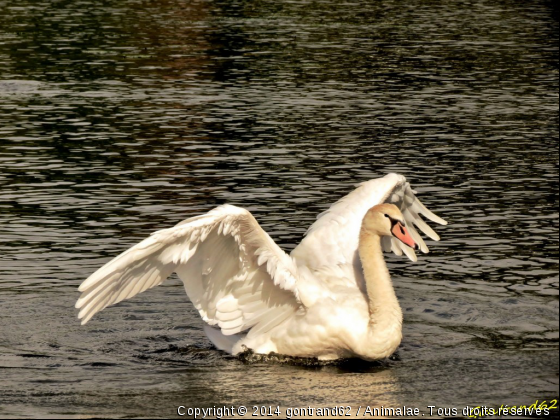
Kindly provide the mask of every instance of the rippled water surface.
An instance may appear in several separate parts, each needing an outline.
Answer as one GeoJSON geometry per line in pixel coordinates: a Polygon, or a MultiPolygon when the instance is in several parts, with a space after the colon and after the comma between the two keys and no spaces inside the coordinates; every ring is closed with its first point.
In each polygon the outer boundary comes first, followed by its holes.
{"type": "Polygon", "coordinates": [[[57,416],[175,417],[177,406],[250,405],[259,404],[287,407],[374,406],[448,407],[517,405],[558,398],[558,16],[552,5],[543,1],[302,1],[150,0],[0,1],[0,377],[0,417],[57,416]],[[313,367],[238,360],[215,350],[203,334],[201,321],[175,276],[161,286],[100,313],[86,326],[80,327],[74,307],[79,283],[105,262],[151,233],[226,202],[246,207],[287,252],[297,244],[318,213],[361,182],[390,172],[405,174],[426,205],[451,223],[437,230],[443,239],[416,263],[386,256],[405,316],[403,343],[393,359],[380,364],[349,363],[313,367]]]}

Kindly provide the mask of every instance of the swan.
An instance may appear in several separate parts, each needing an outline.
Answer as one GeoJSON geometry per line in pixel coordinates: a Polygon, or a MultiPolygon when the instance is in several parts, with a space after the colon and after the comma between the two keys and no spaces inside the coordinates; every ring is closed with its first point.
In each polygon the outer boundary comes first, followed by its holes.
{"type": "Polygon", "coordinates": [[[81,295],[76,303],[82,325],[104,308],[161,284],[174,271],[183,282],[186,293],[205,323],[204,330],[211,342],[219,349],[235,355],[248,350],[263,354],[273,352],[296,357],[310,357],[325,360],[356,357],[368,360],[376,360],[388,357],[396,350],[402,339],[402,314],[383,255],[384,250],[416,260],[415,249],[427,254],[428,248],[413,225],[435,241],[440,239],[419,215],[444,226],[447,222],[426,209],[403,175],[389,174],[384,177],[364,182],[321,214],[307,232],[303,240],[289,255],[281,250],[246,209],[227,204],[219,206],[205,214],[187,219],[171,228],[160,230],[118,256],[96,271],[79,286],[81,295]]]}

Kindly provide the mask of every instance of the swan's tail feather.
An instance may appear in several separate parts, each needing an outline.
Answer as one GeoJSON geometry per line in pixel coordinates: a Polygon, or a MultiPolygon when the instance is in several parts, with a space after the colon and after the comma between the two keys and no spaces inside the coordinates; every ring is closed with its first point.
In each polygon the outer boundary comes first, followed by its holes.
{"type": "Polygon", "coordinates": [[[237,342],[245,337],[245,334],[225,335],[218,329],[209,325],[205,324],[204,327],[204,332],[215,347],[230,354],[234,353],[233,352],[233,347],[237,342]]]}

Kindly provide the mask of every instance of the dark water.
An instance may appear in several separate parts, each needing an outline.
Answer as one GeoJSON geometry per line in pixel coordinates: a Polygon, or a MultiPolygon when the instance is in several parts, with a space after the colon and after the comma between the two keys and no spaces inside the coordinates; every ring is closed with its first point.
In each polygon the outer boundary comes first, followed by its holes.
{"type": "Polygon", "coordinates": [[[287,407],[363,406],[415,406],[428,416],[428,407],[526,405],[558,396],[558,13],[545,1],[281,1],[102,0],[60,1],[0,1],[0,378],[0,417],[175,417],[177,406],[264,405],[287,407]],[[395,171],[406,175],[426,205],[451,223],[438,231],[443,239],[415,264],[395,257],[387,257],[405,316],[404,339],[396,358],[381,364],[348,363],[334,366],[310,367],[261,362],[247,363],[214,350],[203,334],[201,322],[177,279],[99,314],[86,327],[80,327],[74,307],[79,283],[109,259],[151,233],[226,202],[249,208],[272,237],[287,251],[296,245],[317,214],[359,182],[395,171]]]}

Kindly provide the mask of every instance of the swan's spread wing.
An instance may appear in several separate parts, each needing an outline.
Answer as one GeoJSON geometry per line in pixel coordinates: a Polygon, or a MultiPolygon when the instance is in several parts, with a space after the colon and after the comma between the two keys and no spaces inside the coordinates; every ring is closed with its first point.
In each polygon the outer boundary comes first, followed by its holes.
{"type": "MultiPolygon", "coordinates": [[[[361,183],[357,189],[333,205],[326,211],[318,216],[318,220],[311,226],[301,244],[293,250],[291,255],[297,260],[298,264],[304,264],[313,270],[320,270],[329,267],[356,265],[356,259],[359,235],[362,220],[368,210],[375,205],[387,202],[396,204],[404,215],[407,226],[423,252],[428,252],[428,248],[420,237],[413,224],[434,240],[440,239],[436,233],[421,219],[420,214],[437,223],[446,224],[446,222],[425,208],[415,195],[404,176],[395,174],[389,174],[385,177],[361,183]]],[[[412,260],[416,261],[416,256],[413,250],[407,247],[398,240],[387,237],[382,240],[385,251],[391,250],[398,255],[405,253],[412,260]]]]}
{"type": "Polygon", "coordinates": [[[301,305],[298,295],[297,282],[297,269],[288,255],[279,248],[247,210],[225,204],[204,215],[189,219],[172,228],[159,231],[112,260],[84,281],[79,289],[83,293],[75,305],[81,309],[79,317],[84,325],[96,313],[108,306],[135,295],[160,284],[174,271],[183,281],[187,294],[206,322],[220,328],[224,335],[235,334],[249,329],[267,332],[294,313],[301,305]]]}
{"type": "MultiPolygon", "coordinates": [[[[441,237],[419,216],[422,215],[431,221],[445,226],[447,222],[433,213],[424,206],[416,196],[409,183],[401,175],[402,181],[397,183],[384,202],[394,204],[398,206],[405,219],[408,230],[423,253],[428,253],[429,249],[419,234],[416,228],[433,240],[439,241],[441,237]]],[[[382,240],[382,245],[385,251],[392,251],[397,255],[406,254],[412,261],[416,261],[417,258],[414,250],[393,237],[384,237],[382,240]]]]}

